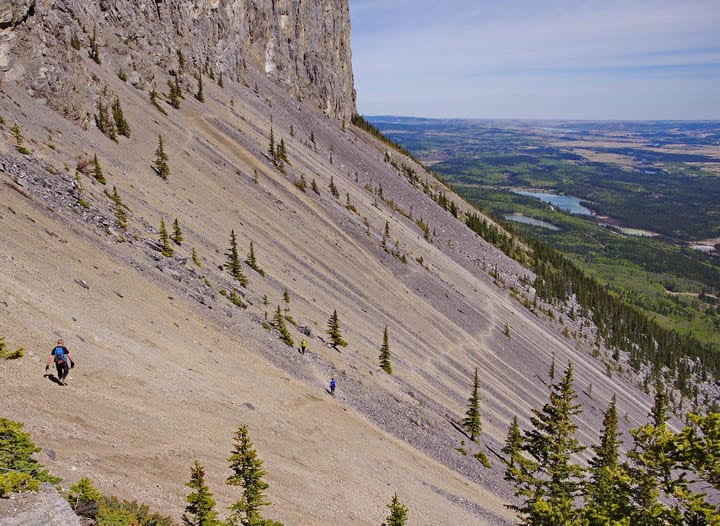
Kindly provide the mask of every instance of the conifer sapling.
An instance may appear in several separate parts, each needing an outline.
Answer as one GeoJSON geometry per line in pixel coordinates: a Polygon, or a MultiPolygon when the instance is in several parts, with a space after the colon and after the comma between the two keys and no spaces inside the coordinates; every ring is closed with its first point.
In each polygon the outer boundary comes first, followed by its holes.
{"type": "Polygon", "coordinates": [[[343,339],[341,332],[338,315],[335,309],[333,313],[328,321],[328,327],[326,332],[330,337],[333,347],[341,346],[344,347],[348,346],[348,342],[343,339]]]}
{"type": "Polygon", "coordinates": [[[462,423],[464,428],[469,434],[472,441],[481,433],[482,429],[481,417],[479,407],[479,390],[478,369],[475,368],[474,378],[471,395],[468,401],[468,406],[465,417],[462,423]]]}
{"type": "Polygon", "coordinates": [[[391,357],[391,353],[389,344],[388,331],[387,326],[385,326],[383,338],[383,343],[380,350],[379,363],[380,361],[380,368],[388,374],[392,374],[391,357]]]}

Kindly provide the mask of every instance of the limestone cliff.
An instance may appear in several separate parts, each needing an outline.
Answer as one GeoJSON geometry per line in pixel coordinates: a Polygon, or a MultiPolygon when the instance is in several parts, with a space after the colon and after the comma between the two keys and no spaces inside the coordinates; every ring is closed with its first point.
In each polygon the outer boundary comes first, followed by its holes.
{"type": "Polygon", "coordinates": [[[98,79],[103,76],[87,58],[94,34],[102,66],[112,68],[139,89],[165,90],[168,76],[176,76],[187,90],[192,90],[199,74],[249,83],[252,69],[266,75],[298,99],[311,104],[335,119],[348,119],[355,110],[355,96],[351,62],[349,9],[347,0],[320,0],[311,2],[299,0],[157,0],[153,2],[68,0],[0,1],[0,24],[6,28],[0,36],[0,67],[5,81],[17,81],[57,111],[72,119],[80,119],[94,111],[94,101],[102,87],[98,79]]]}

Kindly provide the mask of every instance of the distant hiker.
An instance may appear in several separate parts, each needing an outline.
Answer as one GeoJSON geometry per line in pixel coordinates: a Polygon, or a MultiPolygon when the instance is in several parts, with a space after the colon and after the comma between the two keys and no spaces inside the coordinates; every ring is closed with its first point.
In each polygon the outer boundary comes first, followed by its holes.
{"type": "Polygon", "coordinates": [[[336,386],[336,382],[334,378],[332,378],[330,382],[330,393],[333,397],[335,392],[336,386]]]}
{"type": "Polygon", "coordinates": [[[304,338],[301,343],[301,354],[305,354],[305,353],[307,349],[307,342],[304,338]]]}
{"type": "Polygon", "coordinates": [[[61,385],[65,385],[65,380],[69,373],[69,368],[73,368],[75,364],[70,355],[69,351],[64,345],[64,340],[59,339],[56,346],[52,350],[49,358],[46,364],[45,371],[49,370],[50,363],[54,362],[55,363],[58,376],[58,381],[61,385]]]}

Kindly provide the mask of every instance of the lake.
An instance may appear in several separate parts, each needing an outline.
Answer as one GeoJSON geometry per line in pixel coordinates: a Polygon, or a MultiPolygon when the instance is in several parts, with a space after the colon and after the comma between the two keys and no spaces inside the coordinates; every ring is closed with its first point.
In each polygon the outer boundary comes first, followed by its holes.
{"type": "Polygon", "coordinates": [[[547,222],[531,217],[529,217],[519,213],[505,214],[504,218],[509,221],[531,225],[536,226],[550,230],[555,231],[561,230],[555,225],[551,223],[547,222]]]}
{"type": "Polygon", "coordinates": [[[517,190],[513,189],[512,192],[520,195],[536,198],[544,202],[551,204],[561,210],[571,213],[571,214],[592,216],[593,212],[589,209],[581,205],[581,199],[573,196],[568,196],[555,194],[544,192],[517,190]]]}

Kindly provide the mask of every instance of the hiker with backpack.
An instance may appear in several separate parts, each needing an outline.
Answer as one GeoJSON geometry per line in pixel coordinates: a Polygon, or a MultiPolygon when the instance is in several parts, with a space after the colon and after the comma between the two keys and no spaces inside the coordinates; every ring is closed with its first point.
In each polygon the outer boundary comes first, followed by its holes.
{"type": "Polygon", "coordinates": [[[333,397],[335,395],[336,383],[335,379],[333,377],[330,382],[330,393],[333,397]]]}
{"type": "Polygon", "coordinates": [[[301,343],[301,345],[300,350],[301,354],[305,354],[305,353],[307,350],[307,342],[304,338],[301,343]]]}
{"type": "Polygon", "coordinates": [[[58,378],[58,383],[61,385],[65,385],[65,380],[69,373],[69,368],[74,368],[75,364],[70,355],[69,351],[64,345],[64,340],[59,339],[56,346],[52,350],[49,358],[46,364],[45,371],[47,372],[51,363],[55,362],[58,378]]]}

